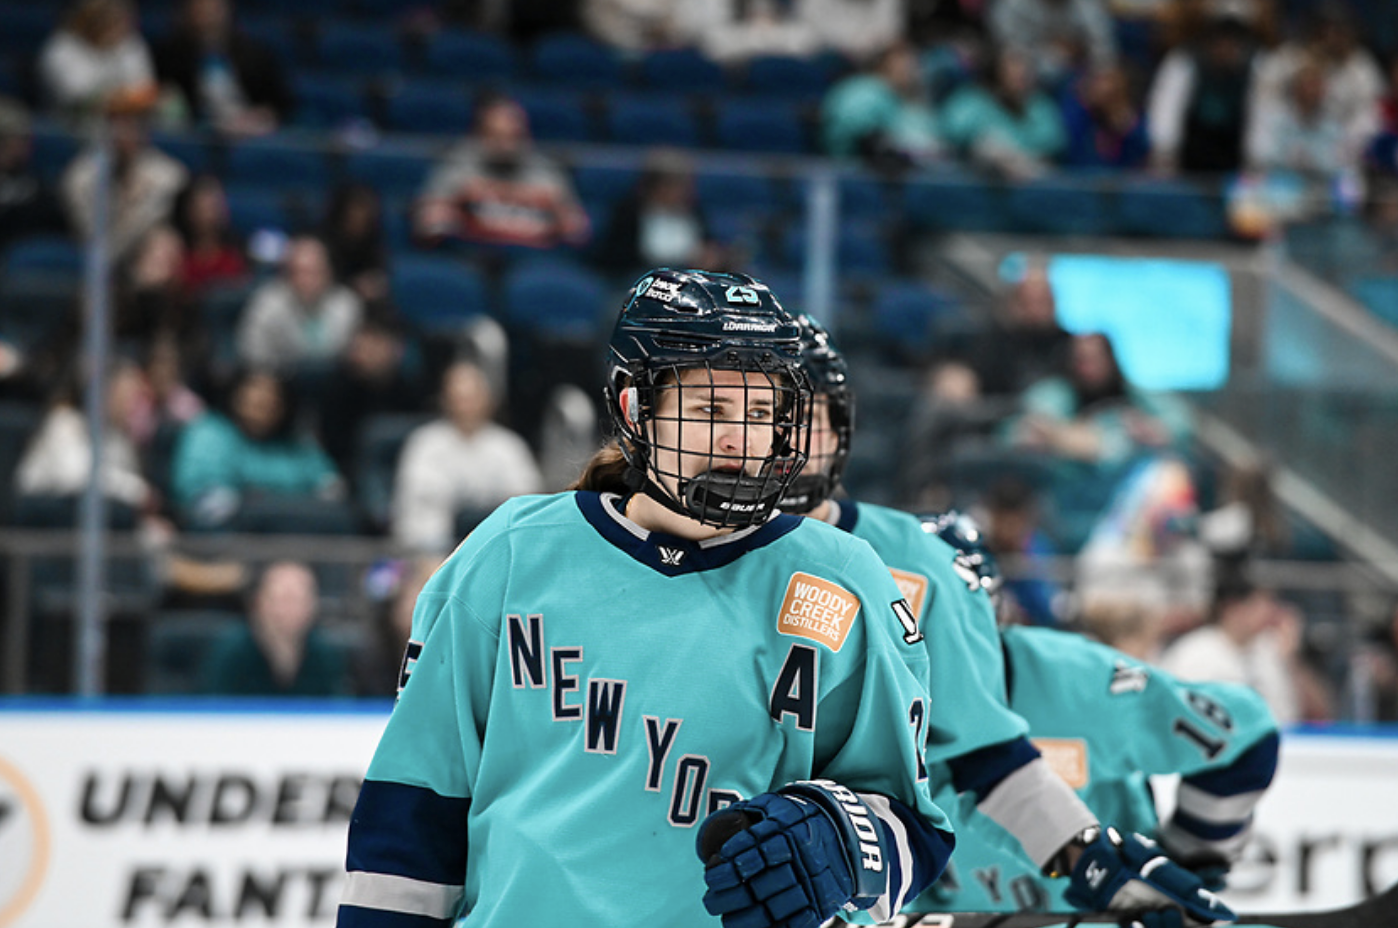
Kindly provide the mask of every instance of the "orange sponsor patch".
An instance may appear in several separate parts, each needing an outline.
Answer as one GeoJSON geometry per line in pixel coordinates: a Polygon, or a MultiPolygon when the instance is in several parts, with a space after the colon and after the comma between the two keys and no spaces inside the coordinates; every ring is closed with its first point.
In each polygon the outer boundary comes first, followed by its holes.
{"type": "Polygon", "coordinates": [[[895,582],[903,596],[907,601],[915,617],[920,619],[925,605],[929,582],[925,576],[918,574],[893,568],[889,568],[895,582]]]}
{"type": "Polygon", "coordinates": [[[824,644],[836,653],[840,650],[859,610],[859,599],[853,594],[832,582],[798,571],[790,578],[779,616],[778,629],[781,633],[809,639],[824,644]]]}
{"type": "Polygon", "coordinates": [[[1086,741],[1079,739],[1032,738],[1032,743],[1037,747],[1050,768],[1073,789],[1085,788],[1089,780],[1089,772],[1086,741]]]}

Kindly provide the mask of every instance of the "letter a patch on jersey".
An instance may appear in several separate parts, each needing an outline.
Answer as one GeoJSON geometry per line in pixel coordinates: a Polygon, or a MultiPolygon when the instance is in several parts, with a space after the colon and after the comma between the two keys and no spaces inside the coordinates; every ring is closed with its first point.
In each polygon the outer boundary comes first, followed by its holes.
{"type": "Polygon", "coordinates": [[[855,595],[835,583],[798,571],[790,579],[782,605],[777,626],[779,632],[808,639],[825,645],[835,652],[840,650],[859,611],[859,600],[855,595]]]}

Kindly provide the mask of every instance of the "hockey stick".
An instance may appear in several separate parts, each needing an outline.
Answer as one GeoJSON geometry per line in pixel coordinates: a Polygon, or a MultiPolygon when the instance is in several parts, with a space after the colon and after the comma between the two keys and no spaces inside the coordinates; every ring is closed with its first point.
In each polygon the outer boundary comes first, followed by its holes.
{"type": "MultiPolygon", "coordinates": [[[[1382,893],[1347,907],[1323,911],[1262,914],[1240,914],[1236,924],[1282,928],[1393,928],[1398,925],[1398,882],[1382,893]]],[[[900,915],[883,924],[889,928],[1017,928],[1073,928],[1078,925],[1121,923],[1122,916],[1113,913],[941,913],[900,915]]]]}

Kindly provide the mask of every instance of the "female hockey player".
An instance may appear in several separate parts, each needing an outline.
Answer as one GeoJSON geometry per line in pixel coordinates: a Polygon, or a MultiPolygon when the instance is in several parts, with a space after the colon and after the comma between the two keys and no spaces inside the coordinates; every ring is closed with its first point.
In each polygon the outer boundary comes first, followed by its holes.
{"type": "Polygon", "coordinates": [[[635,284],[612,334],[606,402],[618,437],[590,462],[573,492],[511,499],[474,530],[430,580],[418,599],[399,699],[368,770],[351,825],[339,926],[504,925],[556,919],[573,926],[706,925],[718,914],[728,928],[815,928],[838,913],[886,917],[940,873],[953,844],[943,815],[929,801],[920,754],[926,655],[897,587],[869,546],[825,525],[774,512],[807,455],[811,391],[801,367],[798,327],[765,286],[744,276],[660,269],[635,284]]]}
{"type": "Polygon", "coordinates": [[[977,575],[958,559],[958,551],[925,529],[918,517],[893,509],[835,497],[851,447],[855,406],[846,362],[832,343],[828,332],[810,316],[800,316],[803,358],[815,392],[810,464],[790,487],[781,507],[836,526],[868,541],[887,564],[913,606],[929,653],[929,715],[926,721],[926,760],[947,779],[944,796],[955,806],[960,795],[1010,835],[1036,868],[1050,877],[1068,877],[1068,898],[1078,907],[1091,910],[1142,911],[1141,921],[1148,925],[1179,924],[1183,915],[1202,923],[1233,920],[1234,914],[1205,890],[1197,876],[1165,858],[1137,836],[1106,827],[1050,767],[1025,735],[1028,725],[1004,704],[1004,667],[992,607],[977,575]]]}
{"type": "MultiPolygon", "coordinates": [[[[1155,839],[1172,857],[1200,875],[1211,889],[1220,889],[1251,834],[1253,809],[1271,783],[1279,756],[1278,724],[1260,694],[1243,685],[1213,682],[1188,682],[1078,633],[1006,624],[1000,629],[1005,665],[1005,690],[1010,708],[1028,722],[1030,738],[1052,756],[1055,768],[1100,818],[1155,839]],[[1170,818],[1160,822],[1149,776],[1180,775],[1170,818]]],[[[949,867],[936,889],[937,906],[976,911],[1061,910],[1062,885],[1045,879],[999,826],[974,810],[958,807],[954,817],[958,838],[955,873],[949,867]]],[[[975,570],[992,599],[1000,580],[993,557],[985,551],[973,522],[955,512],[924,519],[924,526],[962,553],[962,563],[975,570]]],[[[942,788],[935,796],[945,803],[955,798],[944,777],[933,776],[942,788]]]]}

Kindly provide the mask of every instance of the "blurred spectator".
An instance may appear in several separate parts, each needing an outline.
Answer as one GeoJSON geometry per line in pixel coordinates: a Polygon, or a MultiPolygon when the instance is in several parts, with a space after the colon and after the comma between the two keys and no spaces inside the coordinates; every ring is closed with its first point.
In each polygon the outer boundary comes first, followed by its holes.
{"type": "Polygon", "coordinates": [[[1351,659],[1349,687],[1351,703],[1350,710],[1354,720],[1361,722],[1398,722],[1398,601],[1389,605],[1386,612],[1375,625],[1370,628],[1365,640],[1357,648],[1351,659]]]}
{"type": "Polygon", "coordinates": [[[1151,84],[1146,112],[1151,135],[1152,164],[1164,173],[1218,173],[1237,171],[1243,163],[1243,133],[1248,115],[1250,90],[1253,81],[1259,39],[1248,25],[1231,14],[1212,16],[1196,38],[1171,50],[1160,63],[1151,84]]]}
{"type": "Polygon", "coordinates": [[[1199,517],[1198,533],[1201,540],[1214,555],[1222,557],[1254,557],[1286,559],[1292,554],[1292,536],[1272,488],[1271,468],[1261,462],[1230,463],[1221,474],[1218,498],[1214,507],[1199,517]]]}
{"type": "Polygon", "coordinates": [[[232,0],[184,0],[175,27],[155,48],[155,69],[161,83],[176,90],[192,122],[233,136],[252,136],[272,132],[290,119],[295,103],[284,67],[275,52],[235,28],[232,0]]]}
{"type": "Polygon", "coordinates": [[[147,343],[142,364],[144,387],[137,401],[128,412],[128,429],[139,448],[147,448],[151,443],[173,438],[180,429],[204,413],[206,403],[186,382],[184,359],[178,342],[168,333],[159,333],[147,343]]]}
{"type": "Polygon", "coordinates": [[[616,205],[598,251],[599,260],[629,277],[641,269],[666,266],[702,268],[724,266],[722,248],[712,239],[707,219],[696,197],[692,160],[679,151],[657,150],[648,153],[643,172],[634,189],[616,205]]]}
{"type": "Polygon", "coordinates": [[[820,48],[834,51],[852,62],[863,63],[873,59],[905,35],[908,15],[908,0],[805,0],[805,16],[814,26],[820,48]]]}
{"type": "Polygon", "coordinates": [[[35,235],[66,233],[66,223],[58,198],[36,169],[33,160],[33,140],[30,114],[18,100],[0,96],[0,250],[17,238],[35,235]]]}
{"type": "Polygon", "coordinates": [[[118,268],[114,304],[113,335],[133,347],[141,348],[165,332],[175,337],[187,353],[194,354],[200,352],[202,335],[197,308],[185,288],[181,274],[186,254],[183,240],[170,225],[162,223],[153,227],[142,237],[130,259],[118,268]]]}
{"type": "Polygon", "coordinates": [[[585,242],[590,232],[587,216],[578,203],[570,179],[554,161],[534,148],[524,110],[517,102],[503,95],[487,95],[477,102],[473,134],[449,150],[429,176],[415,211],[415,234],[429,243],[452,238],[483,244],[545,248],[585,242]]]}
{"type": "Polygon", "coordinates": [[[374,573],[390,575],[391,587],[382,593],[383,600],[373,623],[370,639],[362,650],[356,672],[356,693],[361,696],[394,696],[400,684],[407,643],[411,632],[413,612],[418,595],[442,561],[440,557],[425,556],[406,560],[388,562],[375,566],[374,573]]]}
{"type": "Polygon", "coordinates": [[[1389,59],[1385,92],[1378,103],[1375,134],[1366,150],[1366,156],[1370,166],[1388,175],[1398,174],[1398,53],[1389,59]]]}
{"type": "Polygon", "coordinates": [[[1059,586],[1052,578],[1047,562],[1058,553],[1041,527],[1041,504],[1037,493],[1029,484],[1014,478],[1006,478],[993,483],[980,502],[984,510],[979,519],[984,528],[986,545],[996,558],[1004,572],[1000,608],[1007,619],[1018,624],[1054,626],[1059,624],[1058,608],[1059,586]]]}
{"type": "Polygon", "coordinates": [[[1011,179],[1028,179],[1044,174],[1062,153],[1067,142],[1062,114],[1054,101],[1038,87],[1029,58],[1015,49],[1003,48],[993,57],[986,81],[965,85],[952,92],[943,108],[942,127],[945,140],[974,165],[1011,179]]]}
{"type": "Polygon", "coordinates": [[[1096,597],[1083,603],[1078,610],[1076,623],[1083,632],[1118,650],[1143,662],[1154,664],[1159,658],[1164,635],[1158,611],[1149,605],[1127,595],[1096,597]]]}
{"type": "Polygon", "coordinates": [[[1112,466],[1124,463],[1139,452],[1166,449],[1187,439],[1191,432],[1187,409],[1171,396],[1135,389],[1123,375],[1108,337],[1098,332],[1073,336],[1066,372],[1035,383],[1023,395],[1021,415],[1007,424],[1010,441],[1015,447],[1038,450],[1064,460],[1112,466]]]}
{"type": "Polygon", "coordinates": [[[699,5],[679,0],[582,0],[580,7],[581,20],[589,34],[610,46],[629,52],[644,52],[652,50],[687,46],[694,43],[694,8],[699,5]]]}
{"type": "Polygon", "coordinates": [[[1158,665],[1183,679],[1228,682],[1246,684],[1261,694],[1281,725],[1301,720],[1301,697],[1296,678],[1301,672],[1298,659],[1303,620],[1295,608],[1278,599],[1271,591],[1257,587],[1236,565],[1220,574],[1208,624],[1187,633],[1165,647],[1158,665]]]}
{"type": "Polygon", "coordinates": [[[364,183],[350,182],[337,185],[331,192],[321,226],[321,234],[324,239],[335,278],[350,287],[367,303],[385,299],[389,292],[389,248],[385,233],[382,200],[376,188],[364,183]]]}
{"type": "Polygon", "coordinates": [[[1316,170],[1333,171],[1335,165],[1357,165],[1378,127],[1378,107],[1385,88],[1384,74],[1373,54],[1361,44],[1351,12],[1340,0],[1325,0],[1300,19],[1297,37],[1260,56],[1249,102],[1250,132],[1262,136],[1256,141],[1249,139],[1249,152],[1261,158],[1287,142],[1284,133],[1302,131],[1312,138],[1305,147],[1316,149],[1333,134],[1332,151],[1323,154],[1315,149],[1304,153],[1305,161],[1317,162],[1316,170]]]}
{"type": "MultiPolygon", "coordinates": [[[[80,384],[74,378],[58,390],[38,430],[27,447],[16,469],[16,490],[20,495],[79,497],[88,485],[94,460],[80,384]]],[[[133,411],[142,398],[144,383],[140,368],[130,360],[119,359],[110,367],[104,392],[106,413],[102,452],[102,484],[106,495],[138,512],[153,513],[159,505],[158,494],[142,470],[137,444],[131,430],[133,411]]]]}
{"type": "Polygon", "coordinates": [[[744,62],[753,57],[771,55],[804,57],[815,54],[820,49],[820,37],[807,11],[811,0],[714,0],[706,3],[681,3],[688,8],[686,15],[694,18],[692,27],[702,49],[710,58],[727,65],[744,62]]]}
{"type": "Polygon", "coordinates": [[[311,234],[293,237],[284,255],[280,274],[254,289],[239,319],[237,334],[238,357],[245,363],[289,374],[299,367],[329,365],[347,346],[364,313],[363,302],[356,293],[335,279],[325,243],[311,234]]]}
{"type": "Polygon", "coordinates": [[[860,158],[876,167],[901,167],[934,161],[945,153],[936,114],[921,72],[917,51],[910,43],[900,41],[890,45],[877,57],[867,72],[843,79],[828,91],[822,103],[822,131],[825,150],[829,155],[845,158],[860,158]]]}
{"type": "Polygon", "coordinates": [[[428,407],[429,390],[422,382],[420,365],[412,363],[409,339],[398,323],[381,312],[367,314],[338,358],[323,390],[319,411],[319,432],[324,447],[341,472],[353,478],[360,430],[367,418],[378,414],[420,412],[428,407]]]}
{"type": "Polygon", "coordinates": [[[1150,141],[1143,115],[1133,100],[1125,70],[1116,64],[1091,69],[1072,84],[1072,92],[1064,96],[1064,119],[1068,140],[1062,162],[1067,168],[1140,168],[1149,161],[1150,141]]]}
{"type": "Polygon", "coordinates": [[[1342,175],[1358,180],[1362,151],[1346,143],[1344,125],[1338,113],[1325,106],[1329,76],[1321,61],[1315,58],[1306,58],[1290,73],[1280,98],[1252,108],[1246,139],[1246,156],[1249,167],[1266,171],[1288,171],[1301,175],[1313,185],[1312,194],[1323,197],[1324,205],[1328,210],[1331,185],[1342,175]]]}
{"type": "Polygon", "coordinates": [[[988,329],[971,343],[967,356],[977,375],[982,393],[988,396],[1002,397],[1017,396],[1032,384],[1065,370],[1072,336],[1058,324],[1056,312],[1056,300],[1046,265],[1041,259],[1028,262],[1022,274],[1002,292],[988,329]]]}
{"type": "Polygon", "coordinates": [[[401,453],[395,479],[392,524],[392,537],[401,544],[422,552],[445,553],[460,539],[454,537],[454,515],[466,508],[482,514],[515,495],[540,492],[543,480],[531,449],[522,437],[492,420],[495,401],[485,374],[473,362],[457,361],[443,373],[441,388],[442,417],[418,428],[409,437],[401,453]]]}
{"type": "Polygon", "coordinates": [[[156,102],[158,91],[150,50],[137,29],[135,5],[127,0],[79,0],[68,9],[61,23],[39,49],[37,66],[40,97],[48,111],[58,116],[80,119],[105,113],[149,109],[156,102]]]}
{"type": "MultiPolygon", "coordinates": [[[[170,219],[175,198],[188,180],[188,172],[185,166],[150,143],[146,118],[140,115],[122,114],[110,120],[113,158],[108,213],[109,242],[113,261],[125,260],[151,228],[170,219]]],[[[91,237],[96,203],[96,153],[90,148],[77,155],[64,171],[61,180],[61,191],[68,218],[74,229],[84,238],[91,237]]]]}
{"type": "Polygon", "coordinates": [[[245,496],[286,495],[332,499],[344,497],[344,483],[329,457],[298,425],[296,399],[285,382],[271,372],[249,368],[236,375],[228,391],[226,409],[207,411],[184,428],[176,441],[170,479],[177,511],[187,525],[213,529],[227,524],[235,516],[245,496]]]}
{"type": "Polygon", "coordinates": [[[1046,87],[1057,87],[1077,72],[1114,65],[1117,57],[1116,39],[1111,14],[1102,0],[989,0],[986,19],[991,39],[1000,47],[1013,49],[1031,59],[1033,76],[1046,87]]]}
{"type": "Polygon", "coordinates": [[[239,625],[215,645],[202,676],[202,689],[205,694],[240,696],[351,696],[351,678],[344,654],[329,641],[318,624],[318,589],[315,575],[307,565],[294,561],[277,561],[263,570],[249,599],[247,625],[239,625]]]}
{"type": "Polygon", "coordinates": [[[191,178],[176,198],[173,209],[173,223],[184,243],[184,255],[180,270],[181,285],[189,295],[196,297],[212,286],[241,284],[248,279],[250,271],[247,255],[243,244],[231,225],[228,199],[222,180],[213,173],[200,173],[191,178]]]}

